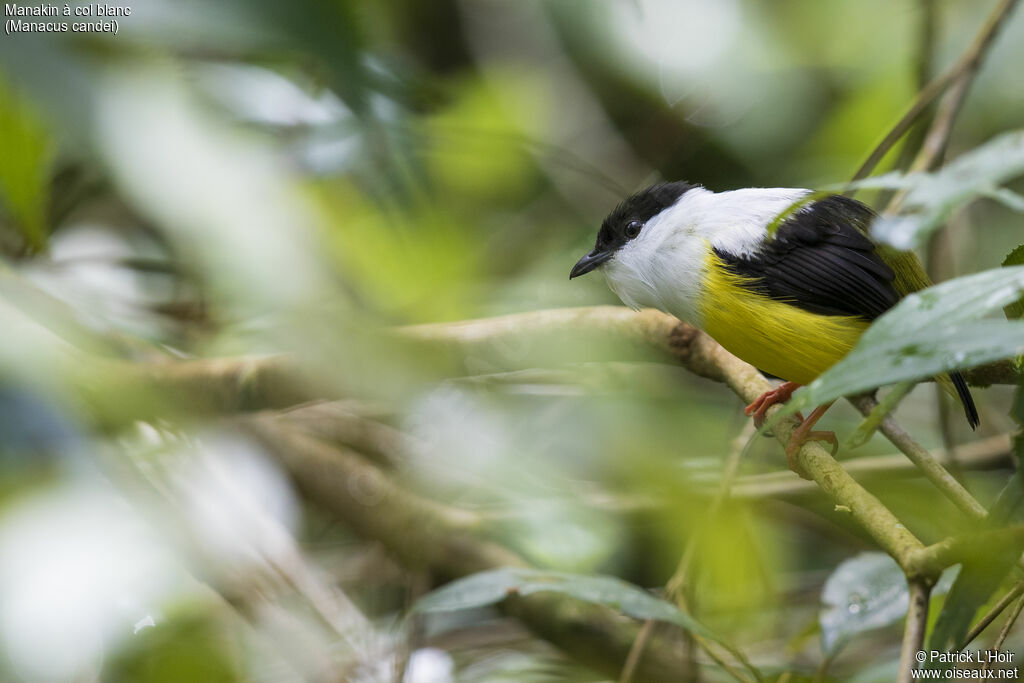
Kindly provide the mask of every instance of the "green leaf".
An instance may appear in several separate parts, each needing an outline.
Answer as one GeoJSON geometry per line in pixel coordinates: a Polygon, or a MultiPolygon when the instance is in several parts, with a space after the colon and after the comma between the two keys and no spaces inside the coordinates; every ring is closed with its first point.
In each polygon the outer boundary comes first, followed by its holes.
{"type": "MultiPolygon", "coordinates": [[[[1024,243],[1015,248],[1004,260],[1001,265],[1005,267],[1024,265],[1024,243]]],[[[1023,297],[1005,307],[1004,310],[1008,319],[1019,319],[1024,317],[1024,297],[1023,297]]]]}
{"type": "Polygon", "coordinates": [[[419,612],[441,612],[475,608],[496,604],[514,595],[525,596],[537,593],[556,593],[592,604],[603,605],[637,618],[673,624],[696,635],[716,643],[743,663],[759,681],[762,675],[741,652],[675,605],[652,595],[644,590],[614,577],[512,567],[504,567],[480,572],[446,585],[420,599],[412,609],[419,612]]]}
{"type": "MultiPolygon", "coordinates": [[[[884,553],[873,552],[861,554],[840,564],[827,580],[822,593],[823,610],[819,618],[822,634],[823,648],[827,656],[832,656],[851,638],[861,633],[894,624],[904,618],[909,604],[909,594],[905,576],[894,560],[884,553]]],[[[932,596],[947,592],[957,571],[948,569],[933,591],[932,596]]]]}
{"type": "Polygon", "coordinates": [[[741,653],[702,624],[672,604],[654,596],[642,589],[614,577],[594,575],[581,575],[562,572],[520,568],[501,568],[478,573],[455,581],[420,599],[413,609],[423,614],[477,608],[495,604],[513,595],[524,596],[545,592],[556,593],[588,603],[606,606],[638,619],[650,619],[672,623],[688,631],[718,644],[743,663],[760,681],[761,675],[741,653]]]}
{"type": "Polygon", "coordinates": [[[719,641],[707,628],[672,604],[654,596],[640,588],[614,577],[594,575],[583,575],[545,570],[514,568],[500,568],[471,575],[448,584],[419,600],[414,609],[421,612],[442,612],[476,608],[498,603],[512,595],[526,596],[534,593],[551,592],[562,594],[585,602],[607,606],[639,619],[652,619],[669,622],[707,638],[719,641]]]}
{"type": "Polygon", "coordinates": [[[1024,210],[1024,199],[999,185],[1024,173],[1024,131],[1013,131],[999,136],[959,157],[934,173],[915,173],[906,175],[891,173],[851,183],[843,188],[884,189],[906,190],[906,194],[899,214],[881,217],[873,224],[872,233],[876,238],[901,250],[906,250],[922,244],[927,237],[944,223],[954,211],[978,197],[990,197],[1015,210],[1024,210]]]}
{"type": "Polygon", "coordinates": [[[47,230],[47,209],[49,189],[49,172],[53,156],[52,144],[46,129],[32,108],[11,89],[0,73],[0,138],[3,142],[3,152],[0,156],[0,197],[28,245],[35,250],[41,250],[45,245],[47,230]]]}
{"type": "Polygon", "coordinates": [[[1024,291],[1024,265],[991,270],[955,279],[908,296],[870,326],[849,354],[810,384],[799,390],[778,415],[788,415],[811,406],[818,406],[843,396],[853,395],[888,384],[931,377],[955,369],[970,367],[1024,354],[1024,322],[990,319],[980,320],[985,315],[1019,299],[1024,291]]]}

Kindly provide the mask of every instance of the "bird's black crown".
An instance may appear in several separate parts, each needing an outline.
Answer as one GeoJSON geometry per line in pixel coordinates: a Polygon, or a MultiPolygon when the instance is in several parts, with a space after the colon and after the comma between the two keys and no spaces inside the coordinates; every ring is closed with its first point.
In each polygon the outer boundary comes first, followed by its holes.
{"type": "Polygon", "coordinates": [[[631,234],[630,223],[638,222],[641,227],[659,213],[673,205],[686,192],[698,186],[684,181],[657,183],[625,199],[605,218],[598,234],[596,248],[602,251],[615,251],[637,234],[631,234]]]}

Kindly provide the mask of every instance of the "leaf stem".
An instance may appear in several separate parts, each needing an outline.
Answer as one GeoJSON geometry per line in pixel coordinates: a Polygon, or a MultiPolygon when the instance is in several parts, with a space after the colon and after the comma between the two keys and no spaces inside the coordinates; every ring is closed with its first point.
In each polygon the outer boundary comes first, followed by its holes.
{"type": "MultiPolygon", "coordinates": [[[[997,651],[1001,650],[1008,635],[1024,607],[1024,595],[1017,600],[1008,616],[1006,621],[997,638],[989,650],[997,651]]],[[[992,659],[986,659],[982,667],[983,672],[988,670],[992,659]]]]}
{"type": "Polygon", "coordinates": [[[896,385],[873,407],[864,420],[849,438],[846,445],[851,449],[858,447],[866,443],[878,429],[881,423],[898,405],[903,398],[916,386],[916,382],[903,382],[896,385]]]}
{"type": "Polygon", "coordinates": [[[1020,581],[989,610],[970,630],[965,637],[964,641],[959,645],[958,650],[964,649],[976,638],[1017,598],[1024,594],[1024,581],[1020,581]]]}

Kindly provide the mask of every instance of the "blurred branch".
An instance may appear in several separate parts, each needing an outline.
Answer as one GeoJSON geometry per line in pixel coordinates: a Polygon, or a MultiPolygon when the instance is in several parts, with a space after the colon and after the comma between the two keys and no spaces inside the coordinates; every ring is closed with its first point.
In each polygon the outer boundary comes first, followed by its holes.
{"type": "MultiPolygon", "coordinates": [[[[746,421],[740,433],[734,440],[724,465],[721,479],[707,514],[704,529],[710,528],[717,517],[722,506],[729,496],[732,484],[738,471],[741,458],[747,444],[756,432],[753,421],[746,421]]],[[[694,607],[690,598],[692,587],[690,580],[692,565],[700,539],[699,530],[688,538],[677,568],[665,587],[665,596],[685,611],[692,614],[694,607]]],[[[641,657],[654,624],[653,620],[647,620],[633,644],[619,679],[620,683],[629,683],[641,657]]],[[[732,668],[715,653],[710,643],[694,634],[687,634],[688,640],[697,642],[717,662],[737,680],[746,680],[745,676],[732,668]]],[[[688,680],[696,678],[691,657],[684,679],[688,680]]]]}
{"type": "MultiPolygon", "coordinates": [[[[271,448],[308,498],[344,520],[357,534],[380,542],[406,566],[428,568],[450,579],[497,567],[523,567],[528,565],[518,554],[479,536],[479,520],[473,513],[437,504],[400,489],[388,476],[347,448],[331,446],[270,418],[249,418],[246,423],[253,433],[271,448]]],[[[556,595],[540,593],[528,596],[511,596],[502,603],[503,610],[516,617],[541,638],[547,639],[578,659],[606,671],[617,673],[638,633],[640,624],[609,609],[556,595]]],[[[669,637],[650,638],[646,653],[636,672],[639,679],[647,681],[676,681],[683,662],[669,637]]]]}
{"type": "MultiPolygon", "coordinates": [[[[739,499],[791,496],[815,492],[819,490],[815,483],[803,480],[789,470],[739,477],[733,486],[731,497],[739,499]]],[[[901,453],[892,455],[866,456],[842,461],[843,468],[850,474],[858,476],[859,481],[882,476],[907,475],[919,472],[919,468],[901,453]]],[[[961,466],[965,469],[983,469],[1010,463],[1010,440],[1008,435],[1000,435],[962,446],[959,452],[961,466]]],[[[933,458],[940,461],[944,457],[943,450],[931,452],[933,458]]]]}
{"type": "Polygon", "coordinates": [[[931,164],[938,155],[934,150],[937,143],[942,142],[939,151],[943,149],[949,130],[969,87],[980,67],[999,30],[1019,0],[1002,0],[989,16],[971,44],[956,63],[921,89],[915,100],[896,124],[876,146],[855,173],[851,182],[859,180],[869,175],[888,152],[903,136],[923,112],[927,110],[931,103],[951,86],[955,88],[939,113],[911,169],[921,170],[931,164]]]}
{"type": "MultiPolygon", "coordinates": [[[[753,421],[746,421],[743,428],[733,441],[725,461],[717,489],[706,512],[704,529],[711,528],[713,522],[718,516],[724,504],[730,497],[742,456],[749,442],[757,434],[753,421]]],[[[688,604],[692,587],[690,583],[690,573],[700,538],[699,529],[688,540],[683,554],[674,573],[666,585],[667,596],[683,608],[689,610],[693,606],[688,604]]]]}
{"type": "MultiPolygon", "coordinates": [[[[434,347],[455,364],[462,364],[466,375],[478,374],[483,367],[489,372],[615,360],[678,363],[693,373],[717,381],[728,381],[719,357],[702,353],[693,354],[692,340],[701,332],[669,315],[649,309],[638,312],[614,305],[537,311],[485,319],[407,327],[395,332],[404,340],[421,342],[424,351],[434,347]]],[[[140,362],[94,357],[74,360],[77,395],[96,421],[115,425],[124,419],[123,404],[133,404],[132,420],[154,419],[175,414],[175,407],[189,416],[279,409],[313,401],[340,398],[338,386],[329,386],[303,371],[302,366],[288,355],[140,362]]],[[[1012,362],[1003,360],[962,373],[974,385],[1016,384],[1019,378],[1012,362]]]]}
{"type": "MultiPolygon", "coordinates": [[[[585,330],[616,334],[635,343],[669,355],[695,374],[727,384],[744,402],[750,402],[772,387],[769,381],[754,368],[730,354],[703,332],[670,316],[649,310],[633,313],[618,307],[552,310],[449,325],[431,325],[412,328],[411,333],[436,342],[443,341],[456,346],[465,354],[480,354],[488,343],[493,344],[505,335],[516,337],[538,331],[570,333],[578,337],[585,330]]],[[[836,503],[850,510],[851,516],[904,568],[911,553],[923,546],[879,500],[850,477],[829,452],[816,443],[810,442],[802,447],[797,456],[800,465],[836,503]]],[[[774,430],[777,439],[785,445],[800,421],[792,417],[779,423],[774,430]]]]}
{"type": "Polygon", "coordinates": [[[329,443],[344,445],[361,454],[370,457],[377,465],[394,467],[406,462],[412,444],[410,437],[397,429],[365,414],[365,410],[350,401],[323,401],[307,405],[301,405],[286,411],[265,413],[268,418],[274,418],[329,443]]]}

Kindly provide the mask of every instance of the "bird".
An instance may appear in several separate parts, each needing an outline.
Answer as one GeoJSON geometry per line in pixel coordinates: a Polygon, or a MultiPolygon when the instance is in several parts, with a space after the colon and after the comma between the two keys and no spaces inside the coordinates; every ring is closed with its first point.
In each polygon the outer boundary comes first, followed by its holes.
{"type": "MultiPolygon", "coordinates": [[[[574,264],[569,279],[600,269],[612,291],[630,308],[654,307],[703,330],[729,352],[782,382],[745,408],[760,429],[771,406],[787,401],[796,389],[811,382],[850,352],[869,325],[907,295],[932,285],[916,255],[873,242],[868,231],[877,214],[866,204],[841,194],[824,194],[798,188],[748,188],[715,192],[686,181],[657,183],[632,195],[616,206],[601,223],[594,248],[574,264]]],[[[794,431],[785,448],[790,469],[800,472],[795,458],[801,444],[808,440],[829,441],[834,451],[839,447],[834,432],[812,430],[831,403],[816,408],[794,431]]],[[[979,425],[978,411],[963,376],[956,371],[935,379],[960,400],[972,430],[979,425]]]]}

